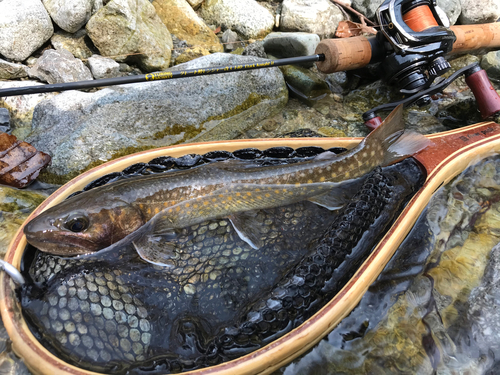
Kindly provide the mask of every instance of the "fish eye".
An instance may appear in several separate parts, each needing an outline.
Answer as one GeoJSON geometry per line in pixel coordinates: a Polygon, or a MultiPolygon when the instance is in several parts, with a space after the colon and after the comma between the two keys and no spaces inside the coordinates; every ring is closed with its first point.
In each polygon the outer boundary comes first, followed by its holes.
{"type": "Polygon", "coordinates": [[[65,222],[64,226],[69,230],[76,233],[81,232],[87,229],[89,223],[87,218],[84,216],[72,216],[65,222]]]}

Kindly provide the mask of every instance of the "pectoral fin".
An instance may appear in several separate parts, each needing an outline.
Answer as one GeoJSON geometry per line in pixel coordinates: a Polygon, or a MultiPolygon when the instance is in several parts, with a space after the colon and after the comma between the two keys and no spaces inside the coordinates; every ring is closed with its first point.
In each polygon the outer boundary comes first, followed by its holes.
{"type": "Polygon", "coordinates": [[[150,263],[162,266],[174,266],[173,258],[177,257],[177,246],[174,242],[166,241],[160,236],[146,235],[132,242],[132,243],[140,257],[144,260],[150,263]]]}
{"type": "Polygon", "coordinates": [[[171,227],[171,223],[167,220],[163,220],[156,218],[149,223],[147,229],[143,231],[142,235],[132,241],[133,245],[141,258],[147,262],[162,266],[174,266],[172,259],[178,257],[178,248],[175,240],[178,236],[177,232],[171,227]]]}
{"type": "Polygon", "coordinates": [[[261,240],[262,235],[261,228],[262,223],[257,219],[257,211],[246,211],[244,212],[238,213],[230,216],[229,218],[235,230],[239,237],[253,248],[257,249],[261,248],[264,244],[262,238],[261,240]]]}

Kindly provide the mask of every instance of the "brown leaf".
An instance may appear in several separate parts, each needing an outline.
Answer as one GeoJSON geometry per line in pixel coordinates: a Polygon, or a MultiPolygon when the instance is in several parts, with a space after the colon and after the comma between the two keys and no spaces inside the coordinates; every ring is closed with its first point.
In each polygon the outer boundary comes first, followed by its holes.
{"type": "Polygon", "coordinates": [[[335,36],[341,38],[345,38],[353,36],[358,36],[368,34],[375,34],[377,33],[375,29],[369,26],[358,23],[351,21],[340,21],[335,36]]]}
{"type": "Polygon", "coordinates": [[[3,184],[19,188],[27,186],[37,178],[42,168],[49,164],[51,159],[49,155],[36,150],[36,148],[29,144],[18,140],[15,136],[4,133],[0,133],[0,184],[3,184]]]}
{"type": "Polygon", "coordinates": [[[214,31],[215,34],[218,34],[221,30],[221,26],[218,26],[214,31]]]}

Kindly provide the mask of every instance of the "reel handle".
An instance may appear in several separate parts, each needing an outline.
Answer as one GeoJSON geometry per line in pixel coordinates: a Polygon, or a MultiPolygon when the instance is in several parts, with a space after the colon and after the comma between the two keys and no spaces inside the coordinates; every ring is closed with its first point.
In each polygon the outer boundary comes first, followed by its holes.
{"type": "MultiPolygon", "coordinates": [[[[326,39],[320,42],[316,49],[315,54],[324,54],[325,60],[316,63],[319,71],[323,73],[332,73],[341,71],[357,69],[365,66],[370,63],[382,61],[385,56],[383,44],[376,37],[368,37],[359,36],[355,37],[334,39],[326,39]]],[[[453,45],[452,54],[469,52],[484,48],[489,49],[500,47],[500,22],[487,24],[451,26],[451,30],[455,33],[457,39],[453,45]]]]}

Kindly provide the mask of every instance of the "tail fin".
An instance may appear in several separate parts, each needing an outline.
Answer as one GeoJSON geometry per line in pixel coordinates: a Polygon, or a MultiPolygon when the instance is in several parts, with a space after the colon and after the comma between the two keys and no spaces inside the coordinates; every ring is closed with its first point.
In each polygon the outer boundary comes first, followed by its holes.
{"type": "Polygon", "coordinates": [[[403,105],[401,104],[394,109],[384,121],[381,125],[366,137],[366,143],[372,145],[381,144],[384,151],[384,159],[381,165],[386,166],[401,160],[414,154],[428,146],[432,142],[424,136],[414,131],[405,131],[403,117],[403,105]]]}

